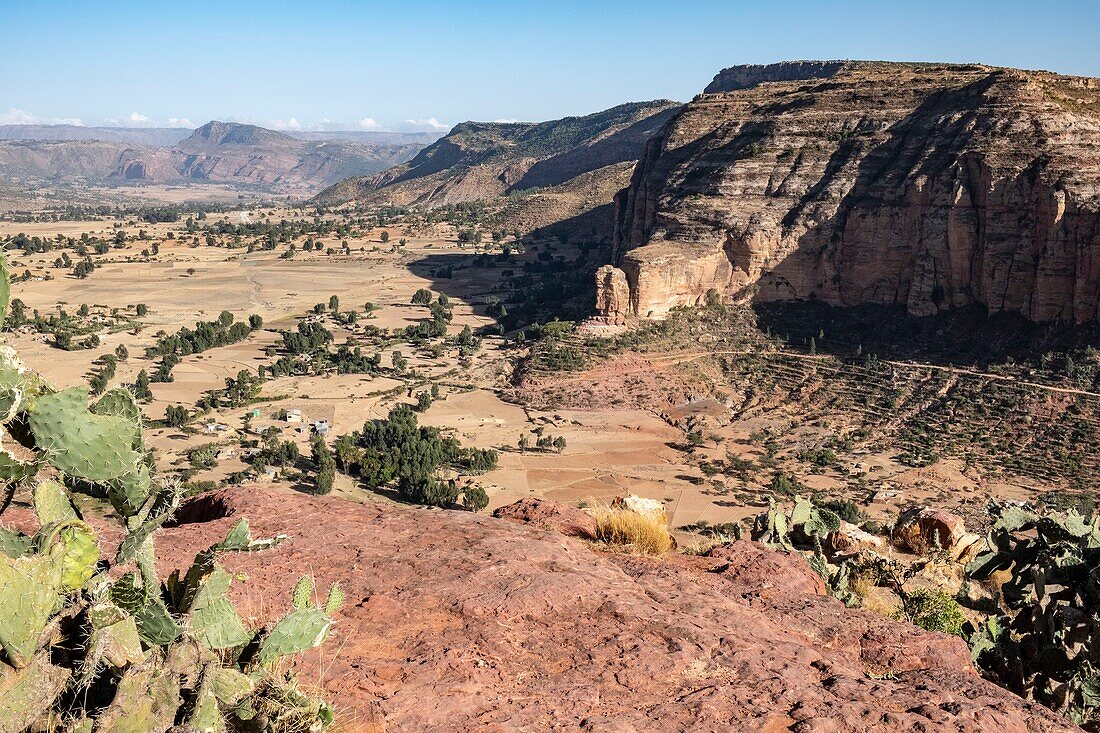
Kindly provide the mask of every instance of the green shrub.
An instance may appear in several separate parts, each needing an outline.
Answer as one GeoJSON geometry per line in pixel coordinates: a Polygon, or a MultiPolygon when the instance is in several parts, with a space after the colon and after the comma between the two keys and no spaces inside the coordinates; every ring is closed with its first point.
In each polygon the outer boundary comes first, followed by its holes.
{"type": "Polygon", "coordinates": [[[850,500],[834,499],[821,503],[820,505],[836,514],[841,520],[857,525],[864,520],[864,514],[857,504],[850,500]]]}
{"type": "Polygon", "coordinates": [[[919,589],[907,594],[896,615],[897,619],[908,621],[927,630],[953,635],[962,635],[963,627],[967,620],[962,613],[958,603],[947,593],[941,590],[919,589]]]}
{"type": "Polygon", "coordinates": [[[488,506],[489,500],[487,492],[481,486],[473,486],[465,489],[463,493],[463,503],[465,507],[474,512],[480,512],[488,506]]]}

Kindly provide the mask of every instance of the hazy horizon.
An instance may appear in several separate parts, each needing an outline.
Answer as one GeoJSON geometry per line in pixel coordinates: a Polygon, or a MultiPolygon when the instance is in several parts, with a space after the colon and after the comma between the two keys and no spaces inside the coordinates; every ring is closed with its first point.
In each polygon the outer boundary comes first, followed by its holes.
{"type": "Polygon", "coordinates": [[[882,2],[782,0],[768,4],[690,0],[671,6],[654,2],[562,2],[540,6],[494,1],[389,3],[334,1],[305,6],[283,2],[155,6],[123,0],[107,7],[71,2],[0,5],[0,32],[9,69],[0,96],[0,124],[72,124],[91,127],[197,127],[212,119],[240,122],[286,131],[445,131],[460,121],[537,121],[595,112],[624,102],[657,99],[690,100],[724,66],[795,59],[864,59],[910,61],[974,62],[1100,77],[1100,53],[1092,32],[1100,23],[1100,6],[1083,0],[1065,0],[1044,5],[1044,14],[1075,21],[1059,25],[1057,43],[1036,42],[1035,4],[1018,0],[961,4],[936,0],[902,8],[882,2]]]}

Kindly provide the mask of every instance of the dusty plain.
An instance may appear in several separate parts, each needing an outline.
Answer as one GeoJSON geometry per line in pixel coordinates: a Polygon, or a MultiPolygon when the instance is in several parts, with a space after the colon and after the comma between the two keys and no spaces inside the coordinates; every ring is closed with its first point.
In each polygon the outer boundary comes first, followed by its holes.
{"type": "MultiPolygon", "coordinates": [[[[618,354],[587,369],[542,377],[517,388],[517,366],[524,352],[499,336],[488,336],[474,356],[461,360],[451,350],[437,357],[405,345],[399,347],[411,366],[404,374],[335,374],[268,379],[250,433],[275,424],[308,455],[311,424],[329,420],[330,438],[353,431],[434,382],[443,394],[419,419],[456,436],[464,445],[500,450],[498,469],[471,479],[488,490],[491,509],[525,496],[543,496],[583,506],[631,493],[663,501],[672,527],[691,542],[690,525],[746,520],[767,507],[769,470],[738,477],[706,470],[730,458],[786,470],[801,479],[803,488],[822,497],[853,498],[873,517],[888,518],[915,501],[957,508],[977,517],[989,498],[1029,499],[1059,486],[1000,472],[989,476],[949,458],[918,469],[901,464],[893,451],[843,453],[827,467],[812,467],[799,458],[801,452],[850,427],[843,415],[808,416],[780,406],[738,418],[713,375],[694,363],[708,351],[679,355],[618,354]],[[519,435],[533,431],[566,438],[564,451],[517,448],[519,435]],[[687,446],[685,425],[700,424],[707,425],[705,440],[687,446]],[[276,418],[282,409],[302,411],[303,423],[293,426],[276,418]],[[543,387],[556,391],[556,406],[538,398],[543,387]],[[781,437],[765,451],[760,435],[781,437]]],[[[22,355],[59,387],[86,383],[96,359],[124,344],[131,356],[120,363],[111,384],[131,385],[141,368],[152,374],[157,360],[143,356],[159,332],[170,333],[228,310],[238,321],[258,313],[264,326],[243,342],[184,357],[173,372],[174,382],[152,384],[154,399],[143,406],[154,427],[148,435],[161,469],[186,471],[189,450],[212,443],[224,449],[216,467],[186,473],[194,481],[218,481],[246,468],[238,447],[248,406],[202,413],[186,431],[162,426],[168,405],[192,407],[205,392],[223,387],[226,378],[270,362],[282,330],[290,330],[319,303],[336,294],[343,310],[359,310],[362,317],[354,327],[333,326],[337,346],[366,325],[390,329],[413,325],[427,317],[427,308],[409,303],[413,292],[423,287],[450,297],[454,314],[448,333],[493,324],[484,307],[500,285],[503,270],[469,266],[449,279],[432,278],[422,263],[440,254],[472,259],[501,245],[461,245],[451,224],[374,227],[319,239],[326,251],[302,251],[283,258],[287,246],[250,252],[219,237],[212,244],[185,231],[183,222],[154,223],[106,218],[84,221],[0,222],[0,238],[16,235],[113,238],[119,230],[126,233],[126,244],[94,258],[99,267],[85,280],[50,265],[59,253],[10,253],[12,273],[31,272],[31,279],[13,284],[13,296],[44,314],[88,304],[95,311],[131,311],[140,302],[149,308],[135,329],[101,332],[98,348],[65,352],[52,345],[49,336],[22,331],[9,336],[22,355]],[[206,432],[206,424],[224,425],[224,432],[206,432]],[[363,310],[368,301],[378,308],[368,315],[363,310]],[[145,256],[155,242],[160,252],[145,256]]],[[[315,219],[313,210],[297,208],[244,208],[208,216],[198,224],[315,219]]],[[[359,488],[351,477],[338,475],[335,492],[352,500],[389,499],[359,488]]],[[[274,480],[288,490],[305,488],[293,482],[274,480]]],[[[517,267],[533,253],[515,255],[517,267]]]]}

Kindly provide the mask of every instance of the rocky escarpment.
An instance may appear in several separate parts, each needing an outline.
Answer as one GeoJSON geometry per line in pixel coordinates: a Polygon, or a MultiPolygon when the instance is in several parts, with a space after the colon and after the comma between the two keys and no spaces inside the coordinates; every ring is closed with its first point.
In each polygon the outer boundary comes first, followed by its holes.
{"type": "Polygon", "coordinates": [[[721,546],[708,557],[654,560],[595,552],[582,541],[539,526],[583,534],[586,517],[534,499],[503,513],[514,522],[466,513],[351,503],[343,499],[241,487],[195,498],[182,508],[176,526],[157,535],[161,572],[190,563],[196,551],[222,538],[241,516],[249,517],[258,536],[287,533],[290,540],[262,553],[227,555],[223,564],[242,581],[233,584],[238,610],[254,624],[279,616],[299,572],[308,567],[322,586],[339,581],[348,595],[330,642],[300,662],[301,680],[317,683],[336,708],[346,731],[431,732],[587,731],[591,733],[738,730],[783,731],[1070,731],[1074,725],[977,677],[963,641],[846,607],[822,593],[821,582],[799,555],[779,554],[748,541],[721,546]]]}
{"type": "Polygon", "coordinates": [[[659,100],[622,105],[589,115],[535,123],[494,123],[466,122],[455,126],[446,136],[424,149],[413,160],[377,175],[350,179],[327,189],[315,198],[318,203],[335,206],[345,203],[411,205],[430,207],[474,201],[508,203],[507,219],[525,231],[609,206],[615,192],[624,186],[646,143],[678,109],[679,103],[659,100]]]}
{"type": "MultiPolygon", "coordinates": [[[[658,317],[677,305],[694,304],[711,295],[729,299],[816,300],[839,306],[866,304],[902,305],[917,316],[975,304],[994,312],[1018,313],[1035,322],[1096,320],[1100,306],[1100,80],[992,67],[858,62],[798,62],[726,69],[650,141],[628,187],[617,196],[615,263],[622,277],[603,270],[600,282],[627,283],[626,309],[600,311],[611,320],[632,315],[658,317]]],[[[622,303],[622,292],[600,295],[604,303],[622,303]]]]}
{"type": "Polygon", "coordinates": [[[843,70],[848,62],[842,61],[794,61],[763,65],[740,65],[721,70],[703,92],[709,94],[734,91],[751,87],[766,82],[803,81],[813,79],[826,79],[843,70]]]}

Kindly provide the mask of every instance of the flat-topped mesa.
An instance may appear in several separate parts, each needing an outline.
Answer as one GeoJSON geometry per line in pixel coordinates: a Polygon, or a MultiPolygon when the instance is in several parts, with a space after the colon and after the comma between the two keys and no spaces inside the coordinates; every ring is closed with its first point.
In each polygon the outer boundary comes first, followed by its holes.
{"type": "Polygon", "coordinates": [[[763,65],[739,65],[721,69],[704,91],[705,94],[728,92],[752,87],[764,82],[789,81],[798,81],[829,78],[845,67],[849,62],[841,60],[834,61],[788,61],[763,65]]]}
{"type": "Polygon", "coordinates": [[[628,187],[617,194],[614,264],[621,273],[600,275],[601,316],[612,321],[626,316],[661,317],[672,307],[700,303],[710,290],[725,300],[818,300],[843,307],[864,304],[902,305],[917,316],[977,304],[992,312],[1016,312],[1033,321],[1093,321],[1100,311],[1100,80],[982,66],[875,62],[794,62],[760,67],[735,67],[721,71],[706,91],[684,107],[650,140],[628,187]],[[622,295],[603,292],[625,280],[629,291],[624,311],[622,295]]]}
{"type": "Polygon", "coordinates": [[[994,67],[972,64],[919,63],[849,60],[801,60],[780,62],[769,64],[752,64],[732,66],[719,71],[703,93],[712,94],[735,91],[750,88],[766,82],[792,82],[828,79],[843,71],[865,71],[882,70],[891,67],[902,67],[912,69],[948,71],[969,70],[989,70],[994,67]]]}

